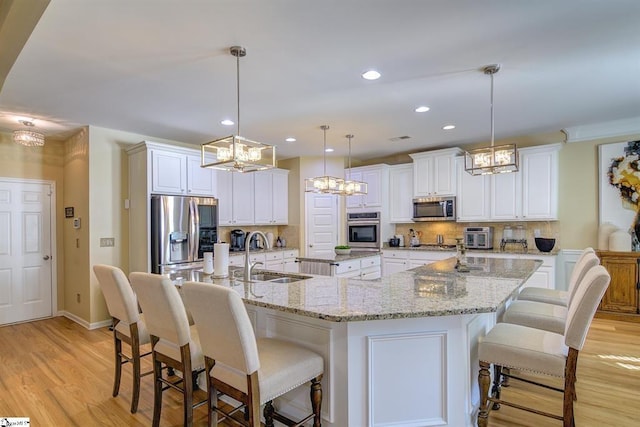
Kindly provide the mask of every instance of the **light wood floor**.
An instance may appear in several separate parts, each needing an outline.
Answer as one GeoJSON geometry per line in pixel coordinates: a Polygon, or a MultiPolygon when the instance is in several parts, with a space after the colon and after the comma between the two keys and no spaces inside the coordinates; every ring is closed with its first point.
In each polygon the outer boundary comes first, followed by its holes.
{"type": "MultiPolygon", "coordinates": [[[[125,364],[119,397],[111,398],[113,375],[112,335],[106,328],[90,331],[63,317],[0,328],[0,416],[29,416],[33,426],[147,426],[151,424],[153,393],[151,376],[143,377],[139,408],[136,415],[130,414],[131,380],[130,367],[125,364]]],[[[576,416],[577,427],[598,427],[603,426],[628,427],[640,425],[640,324],[595,319],[578,362],[576,416]]],[[[560,422],[504,407],[490,414],[490,426],[559,427],[560,422]]],[[[181,425],[182,419],[180,394],[168,390],[164,395],[161,426],[181,425]]],[[[535,399],[542,408],[559,413],[561,409],[561,398],[558,393],[546,390],[535,390],[535,399]]],[[[531,401],[531,394],[523,395],[523,391],[531,387],[514,381],[511,387],[504,389],[503,398],[531,401]]],[[[200,406],[194,413],[197,426],[206,425],[206,408],[200,406]]],[[[143,365],[143,371],[150,368],[150,362],[143,365]]]]}

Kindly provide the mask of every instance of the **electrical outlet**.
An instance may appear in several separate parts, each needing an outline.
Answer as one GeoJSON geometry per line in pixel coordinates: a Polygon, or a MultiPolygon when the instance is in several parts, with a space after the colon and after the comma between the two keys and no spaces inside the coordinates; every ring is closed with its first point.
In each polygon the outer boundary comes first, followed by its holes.
{"type": "Polygon", "coordinates": [[[115,245],[115,238],[100,238],[100,247],[114,247],[115,245]]]}
{"type": "Polygon", "coordinates": [[[534,229],[534,237],[540,237],[540,229],[534,229]]]}

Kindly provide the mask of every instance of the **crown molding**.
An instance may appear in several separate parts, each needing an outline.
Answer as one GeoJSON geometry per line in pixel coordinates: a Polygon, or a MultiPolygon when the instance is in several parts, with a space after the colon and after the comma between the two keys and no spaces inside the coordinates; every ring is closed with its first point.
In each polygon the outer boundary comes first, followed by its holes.
{"type": "Polygon", "coordinates": [[[631,118],[593,124],[571,127],[562,129],[566,136],[566,142],[569,143],[587,141],[605,138],[628,136],[640,134],[640,117],[631,118]]]}

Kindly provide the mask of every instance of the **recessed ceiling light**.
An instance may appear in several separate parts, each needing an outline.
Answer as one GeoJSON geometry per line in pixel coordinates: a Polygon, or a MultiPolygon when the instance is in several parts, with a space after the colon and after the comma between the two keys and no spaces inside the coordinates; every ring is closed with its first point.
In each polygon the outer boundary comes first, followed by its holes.
{"type": "Polygon", "coordinates": [[[226,126],[230,126],[235,124],[232,120],[226,119],[221,121],[221,124],[226,126]]]}
{"type": "Polygon", "coordinates": [[[371,70],[364,72],[362,75],[363,78],[369,80],[376,80],[381,77],[381,74],[378,72],[374,70],[371,70]]]}
{"type": "Polygon", "coordinates": [[[332,148],[327,148],[326,147],[325,152],[332,152],[335,150],[332,148]]]}
{"type": "Polygon", "coordinates": [[[430,108],[426,106],[420,106],[416,108],[415,107],[415,112],[421,113],[426,112],[430,110],[430,108]]]}
{"type": "Polygon", "coordinates": [[[288,137],[284,140],[287,142],[295,142],[296,140],[296,138],[292,137],[288,137]]]}
{"type": "Polygon", "coordinates": [[[446,130],[450,130],[455,129],[456,126],[452,124],[448,125],[446,125],[441,129],[446,130]]]}

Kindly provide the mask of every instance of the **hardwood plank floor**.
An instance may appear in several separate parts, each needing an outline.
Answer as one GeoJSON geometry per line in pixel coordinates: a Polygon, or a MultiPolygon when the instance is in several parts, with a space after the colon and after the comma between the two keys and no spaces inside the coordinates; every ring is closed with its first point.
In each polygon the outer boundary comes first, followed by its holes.
{"type": "MultiPolygon", "coordinates": [[[[111,397],[113,374],[113,349],[112,336],[107,328],[91,331],[63,317],[34,322],[0,327],[0,416],[29,417],[33,426],[147,426],[151,424],[153,405],[152,376],[143,377],[138,412],[133,416],[129,411],[131,392],[131,368],[124,365],[119,397],[111,397]]],[[[603,426],[628,427],[640,425],[640,324],[601,319],[595,319],[578,362],[576,421],[579,427],[598,427],[603,426]]],[[[504,389],[503,397],[525,403],[534,400],[542,409],[561,413],[561,396],[557,393],[513,381],[511,387],[504,389]]],[[[547,418],[505,407],[490,414],[490,426],[503,427],[558,427],[562,423],[547,418]]],[[[161,426],[182,426],[182,403],[178,392],[164,392],[161,426]]],[[[206,408],[200,407],[194,411],[195,425],[206,426],[206,408]]],[[[151,368],[151,362],[144,361],[143,372],[151,368]]]]}

